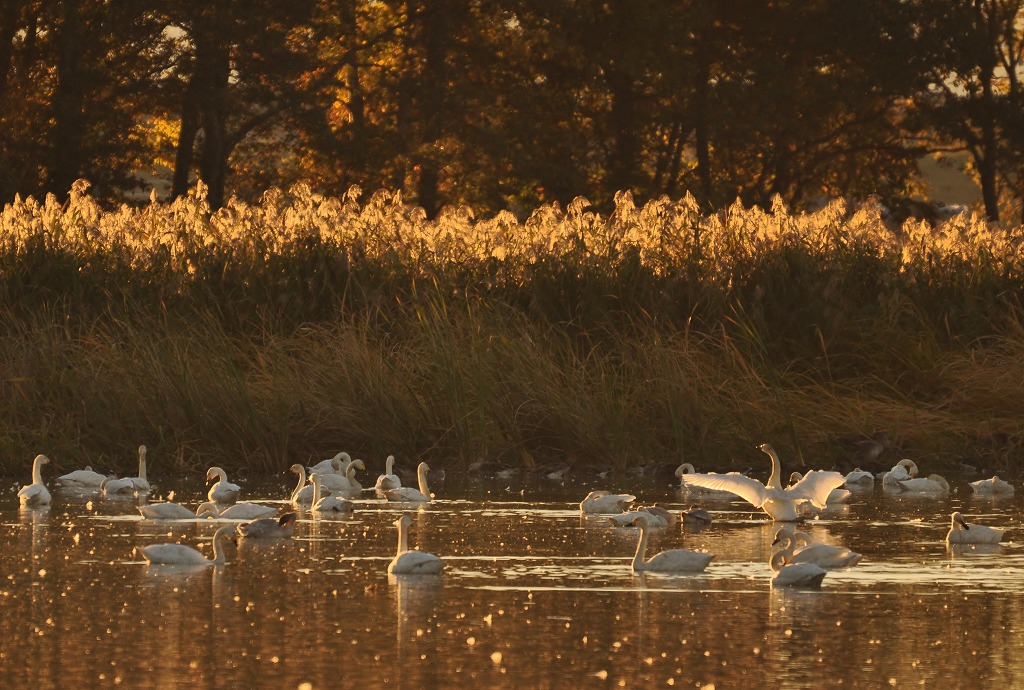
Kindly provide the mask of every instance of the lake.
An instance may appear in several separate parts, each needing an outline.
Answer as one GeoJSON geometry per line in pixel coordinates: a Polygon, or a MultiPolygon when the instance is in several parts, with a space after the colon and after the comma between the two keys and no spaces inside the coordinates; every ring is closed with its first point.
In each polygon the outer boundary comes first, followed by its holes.
{"type": "MultiPolygon", "coordinates": [[[[455,478],[449,469],[447,481],[431,487],[439,500],[420,508],[387,503],[366,492],[348,517],[316,518],[302,511],[293,540],[227,544],[227,565],[202,569],[147,565],[134,547],[168,541],[198,546],[207,555],[220,520],[177,522],[141,520],[135,502],[63,493],[50,482],[54,502],[48,509],[20,510],[14,488],[0,495],[0,640],[0,674],[6,687],[239,688],[339,688],[376,686],[426,688],[614,688],[618,687],[771,688],[917,686],[1006,688],[1024,683],[1024,555],[1017,540],[1021,511],[1019,499],[979,499],[957,481],[950,497],[891,497],[877,487],[803,524],[813,539],[846,546],[864,554],[859,566],[830,572],[818,590],[772,588],[769,561],[776,524],[738,499],[699,501],[669,483],[621,477],[603,483],[455,478]],[[697,502],[712,512],[713,524],[699,531],[679,526],[653,531],[650,553],[669,548],[708,549],[716,557],[704,573],[695,575],[633,575],[630,566],[639,530],[613,527],[604,517],[581,516],[577,504],[592,487],[634,493],[639,501],[678,510],[697,502]],[[412,517],[410,546],[439,554],[449,565],[441,576],[389,576],[385,570],[398,542],[394,521],[405,511],[412,517]],[[969,520],[1010,529],[1001,546],[949,551],[944,542],[951,511],[960,509],[969,520]]],[[[283,476],[243,483],[243,499],[279,504],[283,512],[293,481],[283,476]]],[[[194,508],[203,497],[202,478],[161,482],[157,476],[152,501],[175,489],[175,499],[194,508]]]]}

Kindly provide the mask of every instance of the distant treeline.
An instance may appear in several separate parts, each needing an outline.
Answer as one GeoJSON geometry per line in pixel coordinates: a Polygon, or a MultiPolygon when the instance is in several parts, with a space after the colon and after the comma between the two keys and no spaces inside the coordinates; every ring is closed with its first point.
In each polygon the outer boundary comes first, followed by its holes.
{"type": "Polygon", "coordinates": [[[323,194],[342,195],[351,185],[398,190],[432,217],[445,205],[468,204],[479,210],[509,209],[521,216],[539,204],[587,195],[602,211],[611,211],[615,192],[629,190],[638,200],[691,193],[704,211],[725,209],[735,201],[766,206],[778,194],[794,210],[838,196],[863,199],[875,194],[897,213],[918,190],[917,162],[924,154],[963,152],[980,184],[988,218],[1018,219],[1024,187],[1024,92],[1020,83],[1024,0],[860,0],[856,2],[766,0],[419,0],[401,1],[247,0],[5,0],[0,11],[0,199],[51,192],[63,200],[76,178],[89,179],[98,198],[116,202],[140,182],[143,200],[153,179],[136,179],[159,163],[172,198],[205,181],[213,209],[233,194],[252,202],[267,188],[308,180],[323,194]]]}
{"type": "Polygon", "coordinates": [[[57,468],[86,465],[123,472],[133,469],[138,444],[150,447],[151,469],[183,471],[212,464],[274,473],[345,449],[376,463],[394,453],[402,464],[467,465],[478,460],[529,467],[577,465],[669,467],[688,460],[708,469],[757,467],[766,461],[753,445],[768,439],[796,464],[850,469],[865,462],[844,452],[844,438],[883,438],[887,449],[877,466],[910,455],[928,472],[963,461],[1012,477],[1024,459],[1024,231],[963,214],[937,227],[912,221],[894,229],[873,206],[853,210],[837,200],[814,214],[791,213],[779,198],[769,210],[735,206],[705,215],[694,198],[660,198],[641,205],[620,193],[610,216],[599,213],[584,199],[538,207],[523,222],[507,211],[479,218],[466,208],[448,209],[432,220],[393,191],[326,197],[302,187],[266,193],[257,205],[234,200],[213,212],[201,188],[175,201],[106,211],[77,184],[67,202],[31,198],[6,206],[0,222],[0,470],[20,471],[38,451],[53,457],[57,468]]]}

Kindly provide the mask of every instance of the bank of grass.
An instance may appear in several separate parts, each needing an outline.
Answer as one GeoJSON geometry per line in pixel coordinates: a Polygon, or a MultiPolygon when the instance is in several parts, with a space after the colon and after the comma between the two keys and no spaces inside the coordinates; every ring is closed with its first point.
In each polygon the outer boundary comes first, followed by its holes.
{"type": "Polygon", "coordinates": [[[459,208],[431,223],[391,193],[326,199],[300,188],[269,193],[259,205],[232,204],[212,216],[200,193],[173,203],[103,212],[79,187],[67,205],[29,200],[6,206],[0,230],[0,369],[0,455],[4,471],[22,474],[36,451],[48,453],[60,469],[87,464],[127,472],[139,442],[149,445],[151,466],[179,473],[217,463],[234,471],[279,472],[295,461],[317,460],[343,448],[378,464],[389,453],[410,465],[420,458],[455,468],[483,458],[507,465],[676,465],[762,467],[753,444],[766,440],[811,466],[831,465],[840,455],[837,437],[886,431],[900,452],[944,469],[961,458],[1013,476],[1024,445],[1024,266],[1020,257],[1021,228],[989,228],[978,218],[959,217],[936,229],[916,223],[890,229],[873,209],[849,210],[839,201],[812,215],[738,208],[703,216],[690,200],[656,200],[639,209],[622,195],[611,218],[595,214],[584,202],[539,208],[523,223],[506,213],[482,220],[459,208]]]}

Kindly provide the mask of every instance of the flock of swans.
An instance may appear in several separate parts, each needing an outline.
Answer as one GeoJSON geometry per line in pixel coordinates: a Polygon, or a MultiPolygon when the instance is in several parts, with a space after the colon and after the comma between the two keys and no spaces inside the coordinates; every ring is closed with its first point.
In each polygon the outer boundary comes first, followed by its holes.
{"type": "MultiPolygon", "coordinates": [[[[856,488],[873,487],[876,477],[858,469],[846,475],[837,472],[813,470],[803,475],[792,473],[789,486],[782,486],[782,464],[772,446],[766,443],[757,447],[771,458],[772,470],[767,484],[733,471],[725,474],[699,474],[687,463],[675,470],[683,489],[698,494],[735,494],[783,525],[776,530],[770,562],[774,586],[818,586],[830,569],[854,567],[862,555],[845,548],[813,542],[808,534],[797,530],[794,523],[830,506],[845,502],[856,488]]],[[[243,489],[229,480],[223,468],[211,467],[206,471],[207,499],[195,511],[173,501],[173,491],[166,501],[137,507],[145,520],[243,519],[243,523],[219,527],[213,538],[213,557],[206,557],[198,550],[185,544],[152,544],[137,549],[150,564],[216,565],[225,563],[225,542],[237,538],[260,539],[290,538],[295,532],[297,512],[279,515],[277,506],[238,501],[243,489]]],[[[639,537],[631,567],[635,572],[689,573],[705,571],[715,556],[705,551],[671,549],[646,557],[651,530],[675,526],[681,517],[685,525],[706,525],[712,520],[707,511],[695,507],[678,515],[659,506],[632,508],[636,496],[593,490],[580,504],[581,513],[607,516],[612,525],[639,527],[639,537]]],[[[343,452],[308,468],[296,463],[289,468],[299,479],[288,499],[292,505],[313,514],[346,513],[355,510],[352,500],[364,490],[355,473],[367,470],[364,462],[343,452]]],[[[138,476],[114,478],[86,469],[63,474],[55,480],[62,488],[97,492],[103,496],[146,495],[152,489],[146,475],[146,446],[140,446],[138,476]]],[[[393,523],[398,533],[398,551],[386,570],[392,574],[435,574],[443,572],[446,563],[436,555],[408,548],[409,516],[404,514],[393,523]]],[[[417,488],[404,487],[394,471],[394,456],[388,456],[383,474],[378,477],[372,490],[379,496],[397,503],[423,504],[433,500],[427,481],[429,466],[421,461],[417,468],[417,488]]],[[[940,476],[918,477],[918,466],[906,458],[880,477],[884,491],[938,496],[949,492],[949,483],[940,476]]],[[[958,512],[952,514],[947,544],[992,544],[1000,542],[1005,530],[970,523],[958,512]]],[[[48,506],[52,497],[42,478],[42,468],[50,459],[40,454],[33,461],[32,482],[17,493],[22,507],[48,506]]],[[[994,477],[971,483],[972,491],[984,494],[1012,494],[1013,485],[994,477]]]]}

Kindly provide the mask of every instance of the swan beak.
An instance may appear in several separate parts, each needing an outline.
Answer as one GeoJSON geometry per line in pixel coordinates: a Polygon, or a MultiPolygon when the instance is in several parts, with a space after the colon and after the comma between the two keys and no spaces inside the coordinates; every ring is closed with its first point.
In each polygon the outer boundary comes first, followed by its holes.
{"type": "Polygon", "coordinates": [[[773,541],[771,545],[773,546],[779,543],[780,542],[780,538],[777,536],[773,541]]]}

